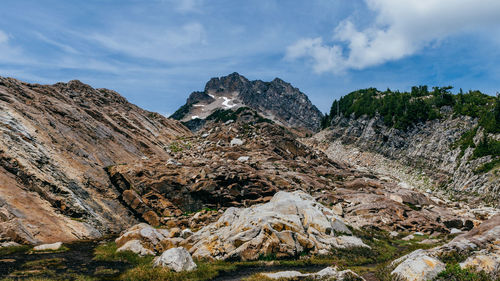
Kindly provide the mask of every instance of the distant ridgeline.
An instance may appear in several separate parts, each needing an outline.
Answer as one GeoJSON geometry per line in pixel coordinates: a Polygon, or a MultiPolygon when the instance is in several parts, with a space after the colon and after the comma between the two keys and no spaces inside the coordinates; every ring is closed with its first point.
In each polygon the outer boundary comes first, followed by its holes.
{"type": "Polygon", "coordinates": [[[330,112],[323,117],[321,124],[323,129],[329,127],[333,119],[337,116],[351,117],[358,118],[365,115],[371,118],[378,114],[386,126],[406,131],[411,128],[414,124],[431,120],[449,117],[449,113],[444,116],[444,112],[449,112],[454,117],[461,115],[471,116],[478,119],[478,125],[470,131],[464,134],[454,146],[460,146],[462,153],[469,147],[475,146],[473,140],[479,128],[484,129],[484,136],[480,143],[476,145],[473,156],[475,158],[491,155],[494,159],[483,168],[488,171],[500,163],[500,141],[487,136],[500,133],[500,96],[490,96],[477,91],[470,91],[464,94],[462,90],[457,94],[450,93],[451,87],[433,87],[431,92],[427,86],[415,86],[408,92],[390,91],[392,90],[380,91],[375,88],[362,89],[348,94],[333,102],[330,112]],[[444,106],[448,107],[448,111],[442,110],[444,106]]]}

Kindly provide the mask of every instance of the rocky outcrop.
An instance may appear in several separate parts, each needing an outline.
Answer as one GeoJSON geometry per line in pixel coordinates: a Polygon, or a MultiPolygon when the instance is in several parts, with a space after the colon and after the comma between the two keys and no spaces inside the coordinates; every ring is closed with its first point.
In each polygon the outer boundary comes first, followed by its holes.
{"type": "Polygon", "coordinates": [[[230,259],[255,260],[262,256],[274,255],[278,258],[298,256],[302,252],[317,254],[328,254],[331,248],[368,247],[358,238],[350,236],[351,232],[340,217],[336,216],[332,211],[318,203],[310,196],[301,191],[289,193],[280,191],[267,203],[242,209],[230,208],[220,217],[218,221],[207,226],[192,235],[184,243],[195,258],[225,260],[230,259]]]}
{"type": "Polygon", "coordinates": [[[283,280],[303,280],[334,280],[338,281],[349,280],[361,281],[366,280],[350,270],[344,270],[340,271],[335,267],[328,267],[316,273],[301,273],[297,271],[285,271],[270,273],[262,273],[261,275],[265,277],[270,279],[283,280]]]}
{"type": "Polygon", "coordinates": [[[168,268],[177,272],[186,271],[191,271],[196,269],[197,267],[188,251],[181,247],[173,248],[168,250],[164,252],[158,257],[154,259],[153,266],[156,267],[160,266],[168,268]]]}
{"type": "Polygon", "coordinates": [[[448,259],[448,257],[454,257],[452,261],[456,261],[457,257],[462,257],[465,259],[459,264],[463,268],[471,268],[478,271],[484,270],[494,281],[500,277],[500,246],[500,215],[496,215],[472,230],[455,238],[447,244],[427,250],[418,250],[400,258],[392,263],[395,268],[392,272],[393,276],[409,281],[428,280],[436,276],[440,271],[444,270],[444,264],[448,259]]]}
{"type": "MultiPolygon", "coordinates": [[[[324,151],[333,159],[353,163],[377,173],[391,175],[412,186],[418,187],[422,190],[446,190],[450,196],[467,200],[471,203],[479,203],[483,201],[499,206],[500,202],[500,177],[496,168],[487,173],[478,173],[474,171],[483,164],[492,160],[491,156],[475,159],[472,155],[474,148],[470,147],[461,152],[461,148],[456,143],[467,132],[477,126],[477,120],[467,116],[455,116],[444,107],[441,113],[445,118],[416,124],[404,130],[387,127],[381,117],[377,115],[373,118],[362,116],[358,118],[341,116],[333,119],[331,127],[321,132],[307,142],[324,151]]],[[[483,132],[479,129],[474,140],[476,146],[481,141],[483,132]]],[[[494,139],[500,139],[499,135],[490,137],[494,139]]]]}
{"type": "Polygon", "coordinates": [[[111,165],[122,164],[153,155],[167,155],[165,146],[180,135],[189,136],[190,132],[177,121],[167,119],[156,113],[145,111],[130,103],[116,92],[104,89],[95,89],[78,81],[48,85],[28,84],[9,78],[0,78],[0,187],[0,240],[11,240],[23,243],[38,244],[42,242],[70,241],[76,239],[95,238],[107,233],[115,233],[138,222],[134,212],[124,202],[124,195],[113,187],[104,168],[111,165]]]}
{"type": "Polygon", "coordinates": [[[200,129],[200,122],[191,121],[197,119],[205,119],[218,109],[231,109],[235,110],[241,107],[248,107],[253,109],[263,116],[285,126],[310,130],[315,131],[319,129],[322,114],[309,100],[307,96],[298,89],[278,78],[270,82],[265,82],[258,80],[254,81],[250,81],[236,72],[227,76],[218,78],[213,78],[206,84],[204,92],[193,92],[187,100],[186,104],[181,107],[172,117],[187,123],[190,128],[200,129]]]}

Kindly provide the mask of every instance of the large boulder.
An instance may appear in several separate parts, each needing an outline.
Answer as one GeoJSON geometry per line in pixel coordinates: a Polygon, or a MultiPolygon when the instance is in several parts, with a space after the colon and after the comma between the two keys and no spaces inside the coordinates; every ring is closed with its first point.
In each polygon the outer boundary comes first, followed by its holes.
{"type": "Polygon", "coordinates": [[[183,243],[188,248],[195,258],[214,259],[224,260],[229,259],[254,260],[262,256],[274,255],[278,257],[293,257],[303,252],[309,252],[315,254],[327,254],[332,247],[344,248],[351,247],[368,247],[358,238],[350,236],[351,232],[343,221],[333,211],[318,203],[309,195],[301,191],[289,192],[282,191],[275,194],[273,198],[267,203],[246,208],[230,208],[221,216],[217,222],[208,225],[192,235],[183,243]]]}
{"type": "Polygon", "coordinates": [[[422,281],[431,280],[436,277],[439,273],[445,269],[445,264],[439,260],[435,258],[428,255],[424,250],[418,250],[408,255],[403,258],[401,263],[390,273],[394,278],[398,280],[411,281],[422,281]]]}
{"type": "Polygon", "coordinates": [[[138,254],[143,255],[150,254],[150,252],[155,253],[159,253],[169,248],[166,242],[170,235],[171,230],[163,229],[157,229],[145,223],[141,223],[132,227],[127,230],[119,237],[115,241],[120,250],[130,250],[138,254]]]}
{"type": "Polygon", "coordinates": [[[154,259],[153,267],[157,267],[160,266],[168,268],[177,272],[186,271],[191,271],[197,268],[197,266],[194,262],[191,256],[187,250],[181,247],[176,247],[178,248],[173,248],[166,251],[162,253],[162,255],[154,259]]]}

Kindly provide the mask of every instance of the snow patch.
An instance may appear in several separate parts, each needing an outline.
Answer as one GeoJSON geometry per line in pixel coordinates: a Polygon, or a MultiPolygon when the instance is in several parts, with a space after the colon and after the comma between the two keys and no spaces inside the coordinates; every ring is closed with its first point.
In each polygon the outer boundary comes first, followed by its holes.
{"type": "Polygon", "coordinates": [[[229,102],[233,101],[232,100],[226,97],[222,97],[224,100],[225,101],[221,104],[224,106],[228,109],[232,108],[233,107],[237,105],[233,103],[234,104],[230,105],[229,102]]]}
{"type": "Polygon", "coordinates": [[[192,106],[197,107],[203,107],[206,105],[200,104],[195,104],[192,106]]]}
{"type": "Polygon", "coordinates": [[[190,118],[192,119],[196,119],[200,117],[196,115],[195,115],[190,118]]]}
{"type": "Polygon", "coordinates": [[[211,94],[208,94],[209,96],[215,99],[215,96],[211,94]]]}

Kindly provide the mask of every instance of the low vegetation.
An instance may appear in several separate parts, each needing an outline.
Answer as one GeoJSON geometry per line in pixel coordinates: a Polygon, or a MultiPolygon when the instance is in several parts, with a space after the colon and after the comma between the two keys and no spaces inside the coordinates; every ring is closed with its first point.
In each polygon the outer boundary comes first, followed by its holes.
{"type": "MultiPolygon", "coordinates": [[[[433,281],[492,281],[493,279],[487,274],[483,271],[478,272],[471,269],[462,269],[459,265],[455,263],[456,264],[448,264],[445,270],[440,273],[433,281]]],[[[493,281],[499,281],[500,279],[497,279],[493,281]]]]}

